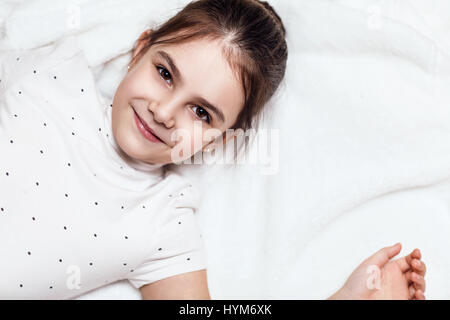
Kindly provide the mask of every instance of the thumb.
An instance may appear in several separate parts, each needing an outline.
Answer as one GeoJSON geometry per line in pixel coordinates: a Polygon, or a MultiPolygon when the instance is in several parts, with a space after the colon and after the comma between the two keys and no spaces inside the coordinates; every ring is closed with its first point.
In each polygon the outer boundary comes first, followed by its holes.
{"type": "Polygon", "coordinates": [[[401,250],[401,243],[396,243],[395,245],[383,248],[378,251],[366,260],[366,262],[370,264],[374,264],[378,265],[378,267],[382,268],[389,260],[398,254],[401,250]]]}

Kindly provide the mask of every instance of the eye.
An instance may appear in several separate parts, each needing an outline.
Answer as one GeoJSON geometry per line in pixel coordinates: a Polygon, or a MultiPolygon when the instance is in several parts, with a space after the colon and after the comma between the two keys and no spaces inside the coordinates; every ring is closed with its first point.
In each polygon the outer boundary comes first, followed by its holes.
{"type": "Polygon", "coordinates": [[[170,72],[165,68],[161,66],[156,66],[156,68],[161,77],[164,81],[172,80],[172,78],[170,72]]]}
{"type": "MultiPolygon", "coordinates": [[[[203,107],[199,106],[194,106],[194,108],[198,108],[198,110],[193,112],[195,113],[197,117],[206,122],[209,124],[211,123],[211,118],[209,114],[203,107]],[[200,112],[196,112],[199,110],[200,110],[200,112]],[[205,117],[207,118],[202,118],[205,117]]],[[[164,81],[168,81],[168,80],[172,81],[172,77],[170,73],[165,67],[161,66],[156,66],[156,68],[161,77],[164,81]]]]}
{"type": "Polygon", "coordinates": [[[200,106],[194,106],[194,108],[198,108],[196,112],[194,109],[194,112],[198,117],[204,121],[205,121],[209,124],[211,122],[211,118],[209,114],[205,109],[200,106]],[[202,119],[202,117],[205,117],[206,115],[206,119],[202,119]],[[197,111],[202,110],[199,112],[197,111]]]}

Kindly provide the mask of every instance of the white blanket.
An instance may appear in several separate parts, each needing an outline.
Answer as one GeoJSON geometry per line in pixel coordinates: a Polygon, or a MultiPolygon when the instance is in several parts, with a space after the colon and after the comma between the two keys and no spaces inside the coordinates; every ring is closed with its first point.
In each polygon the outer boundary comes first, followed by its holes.
{"type": "MultiPolygon", "coordinates": [[[[262,174],[259,166],[240,166],[236,167],[185,165],[174,168],[199,180],[203,189],[203,201],[199,216],[208,255],[208,281],[212,299],[324,299],[335,291],[358,264],[381,247],[400,241],[403,245],[401,256],[418,246],[428,267],[426,295],[428,299],[450,299],[449,255],[450,233],[450,5],[447,0],[334,0],[270,1],[284,20],[288,31],[289,58],[286,80],[274,100],[264,127],[279,129],[279,167],[275,175],[262,174]]],[[[59,1],[53,0],[3,0],[0,4],[0,49],[38,47],[70,34],[78,37],[95,72],[100,90],[110,99],[126,69],[132,45],[144,29],[168,18],[188,1],[98,0],[59,1]]],[[[140,299],[139,293],[124,280],[84,294],[77,299],[140,299]]]]}

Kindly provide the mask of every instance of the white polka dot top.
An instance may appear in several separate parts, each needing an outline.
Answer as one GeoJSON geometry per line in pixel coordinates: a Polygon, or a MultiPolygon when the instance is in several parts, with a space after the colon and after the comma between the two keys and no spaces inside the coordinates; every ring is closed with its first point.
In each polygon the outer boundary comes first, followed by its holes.
{"type": "Polygon", "coordinates": [[[104,101],[97,88],[86,58],[73,37],[68,37],[53,44],[31,50],[0,52],[0,299],[70,299],[109,283],[126,278],[136,288],[170,276],[206,268],[206,259],[201,231],[195,216],[200,196],[193,185],[183,177],[173,172],[164,173],[162,166],[127,160],[120,153],[112,133],[111,122],[111,111],[114,106],[104,101]]]}

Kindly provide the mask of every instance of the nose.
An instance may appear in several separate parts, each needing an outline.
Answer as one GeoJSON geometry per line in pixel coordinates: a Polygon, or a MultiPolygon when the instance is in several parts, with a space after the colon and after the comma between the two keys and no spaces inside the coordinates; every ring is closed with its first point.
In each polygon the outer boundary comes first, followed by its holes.
{"type": "Polygon", "coordinates": [[[152,112],[154,116],[154,120],[159,123],[161,123],[168,128],[171,128],[175,123],[174,114],[175,116],[175,105],[170,103],[158,104],[160,103],[155,102],[151,102],[148,107],[148,109],[152,112]]]}

